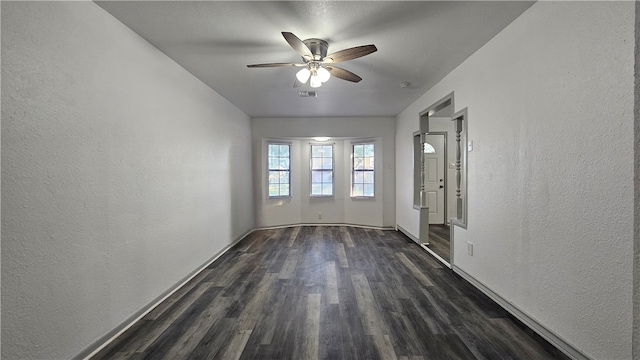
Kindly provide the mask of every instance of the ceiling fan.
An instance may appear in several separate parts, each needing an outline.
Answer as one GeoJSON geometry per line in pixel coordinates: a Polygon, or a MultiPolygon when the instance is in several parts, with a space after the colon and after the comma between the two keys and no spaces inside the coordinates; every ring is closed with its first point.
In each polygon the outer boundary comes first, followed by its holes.
{"type": "Polygon", "coordinates": [[[331,75],[344,80],[356,83],[363,79],[359,76],[349,71],[333,65],[333,64],[358,58],[375,52],[377,49],[375,45],[366,45],[346,49],[327,55],[328,43],[324,40],[312,38],[311,39],[301,40],[295,35],[289,32],[282,32],[282,35],[292,48],[302,56],[303,63],[273,63],[246,65],[250,68],[283,67],[291,66],[303,68],[297,72],[294,87],[301,86],[309,81],[310,86],[314,88],[319,87],[331,77],[331,75]]]}

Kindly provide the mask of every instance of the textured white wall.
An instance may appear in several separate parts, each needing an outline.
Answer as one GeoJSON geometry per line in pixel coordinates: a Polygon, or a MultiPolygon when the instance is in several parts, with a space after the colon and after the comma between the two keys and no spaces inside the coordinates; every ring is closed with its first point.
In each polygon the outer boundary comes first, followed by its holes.
{"type": "Polygon", "coordinates": [[[346,223],[382,227],[391,227],[395,225],[395,203],[394,150],[395,119],[391,118],[253,118],[251,122],[253,139],[254,173],[257,179],[254,185],[256,226],[263,227],[301,223],[346,223]],[[300,137],[326,136],[341,138],[330,142],[335,143],[335,196],[327,198],[309,198],[309,141],[301,141],[300,137]],[[374,200],[350,199],[350,141],[343,138],[360,138],[375,139],[376,151],[376,196],[374,200]],[[266,191],[266,159],[264,154],[267,140],[280,138],[292,140],[292,179],[294,187],[291,199],[268,199],[266,191]],[[318,213],[322,213],[322,219],[318,219],[318,213]]]}
{"type": "Polygon", "coordinates": [[[253,227],[251,173],[250,122],[247,116],[92,2],[2,2],[2,359],[60,359],[73,357],[109,332],[253,227]]]}
{"type": "Polygon", "coordinates": [[[468,159],[468,230],[455,228],[456,265],[593,359],[631,359],[632,307],[633,202],[633,116],[634,2],[538,2],[400,115],[398,119],[396,140],[397,192],[397,223],[417,236],[417,215],[412,208],[410,189],[411,170],[409,138],[418,127],[418,113],[450,92],[455,91],[456,111],[468,106],[468,134],[475,146],[468,159]],[[466,241],[475,243],[473,257],[466,255],[466,241]]]}

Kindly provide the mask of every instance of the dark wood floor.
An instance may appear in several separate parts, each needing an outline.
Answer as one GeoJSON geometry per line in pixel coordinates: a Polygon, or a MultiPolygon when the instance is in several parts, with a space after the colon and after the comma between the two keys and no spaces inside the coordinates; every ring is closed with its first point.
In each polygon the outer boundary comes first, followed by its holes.
{"type": "Polygon", "coordinates": [[[346,227],[293,227],[282,229],[256,231],[233,248],[101,351],[93,359],[413,359],[567,359],[561,353],[510,317],[500,307],[437,261],[417,245],[398,232],[346,227]]]}
{"type": "Polygon", "coordinates": [[[450,262],[450,230],[449,226],[443,225],[438,225],[430,224],[429,227],[429,243],[428,247],[435,253],[442,258],[448,262],[450,262]]]}

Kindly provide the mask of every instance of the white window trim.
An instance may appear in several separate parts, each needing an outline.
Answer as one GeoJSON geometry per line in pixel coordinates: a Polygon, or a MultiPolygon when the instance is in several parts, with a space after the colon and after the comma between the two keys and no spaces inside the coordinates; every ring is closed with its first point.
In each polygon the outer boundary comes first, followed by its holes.
{"type": "Polygon", "coordinates": [[[336,172],[335,165],[335,147],[336,149],[335,143],[320,142],[314,143],[310,142],[309,145],[309,196],[312,198],[322,198],[335,197],[335,191],[336,193],[335,184],[335,176],[336,172]],[[312,195],[313,177],[313,155],[312,146],[326,146],[329,145],[332,147],[332,195],[312,195]]]}
{"type": "Polygon", "coordinates": [[[349,158],[350,166],[350,173],[349,190],[350,198],[355,200],[359,199],[366,200],[375,199],[376,187],[376,165],[375,167],[377,156],[377,145],[375,139],[358,139],[350,142],[350,160],[349,158]],[[366,144],[370,144],[374,145],[374,170],[373,168],[374,179],[373,188],[374,186],[373,196],[357,196],[353,195],[353,185],[355,169],[354,168],[354,151],[353,147],[357,145],[364,145],[366,144]]]}
{"type": "Polygon", "coordinates": [[[272,140],[268,140],[266,146],[266,182],[264,182],[266,185],[266,193],[268,199],[281,199],[292,198],[293,194],[292,179],[292,147],[293,149],[292,142],[284,141],[272,140]],[[288,145],[289,147],[289,195],[269,196],[269,175],[270,170],[269,165],[269,145],[288,145]]]}

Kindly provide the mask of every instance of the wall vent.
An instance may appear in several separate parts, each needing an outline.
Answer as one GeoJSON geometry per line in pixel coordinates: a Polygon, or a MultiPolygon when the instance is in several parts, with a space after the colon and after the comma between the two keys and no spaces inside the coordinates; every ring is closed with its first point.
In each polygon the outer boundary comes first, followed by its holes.
{"type": "Polygon", "coordinates": [[[317,91],[299,91],[299,96],[302,97],[317,97],[317,91]]]}

